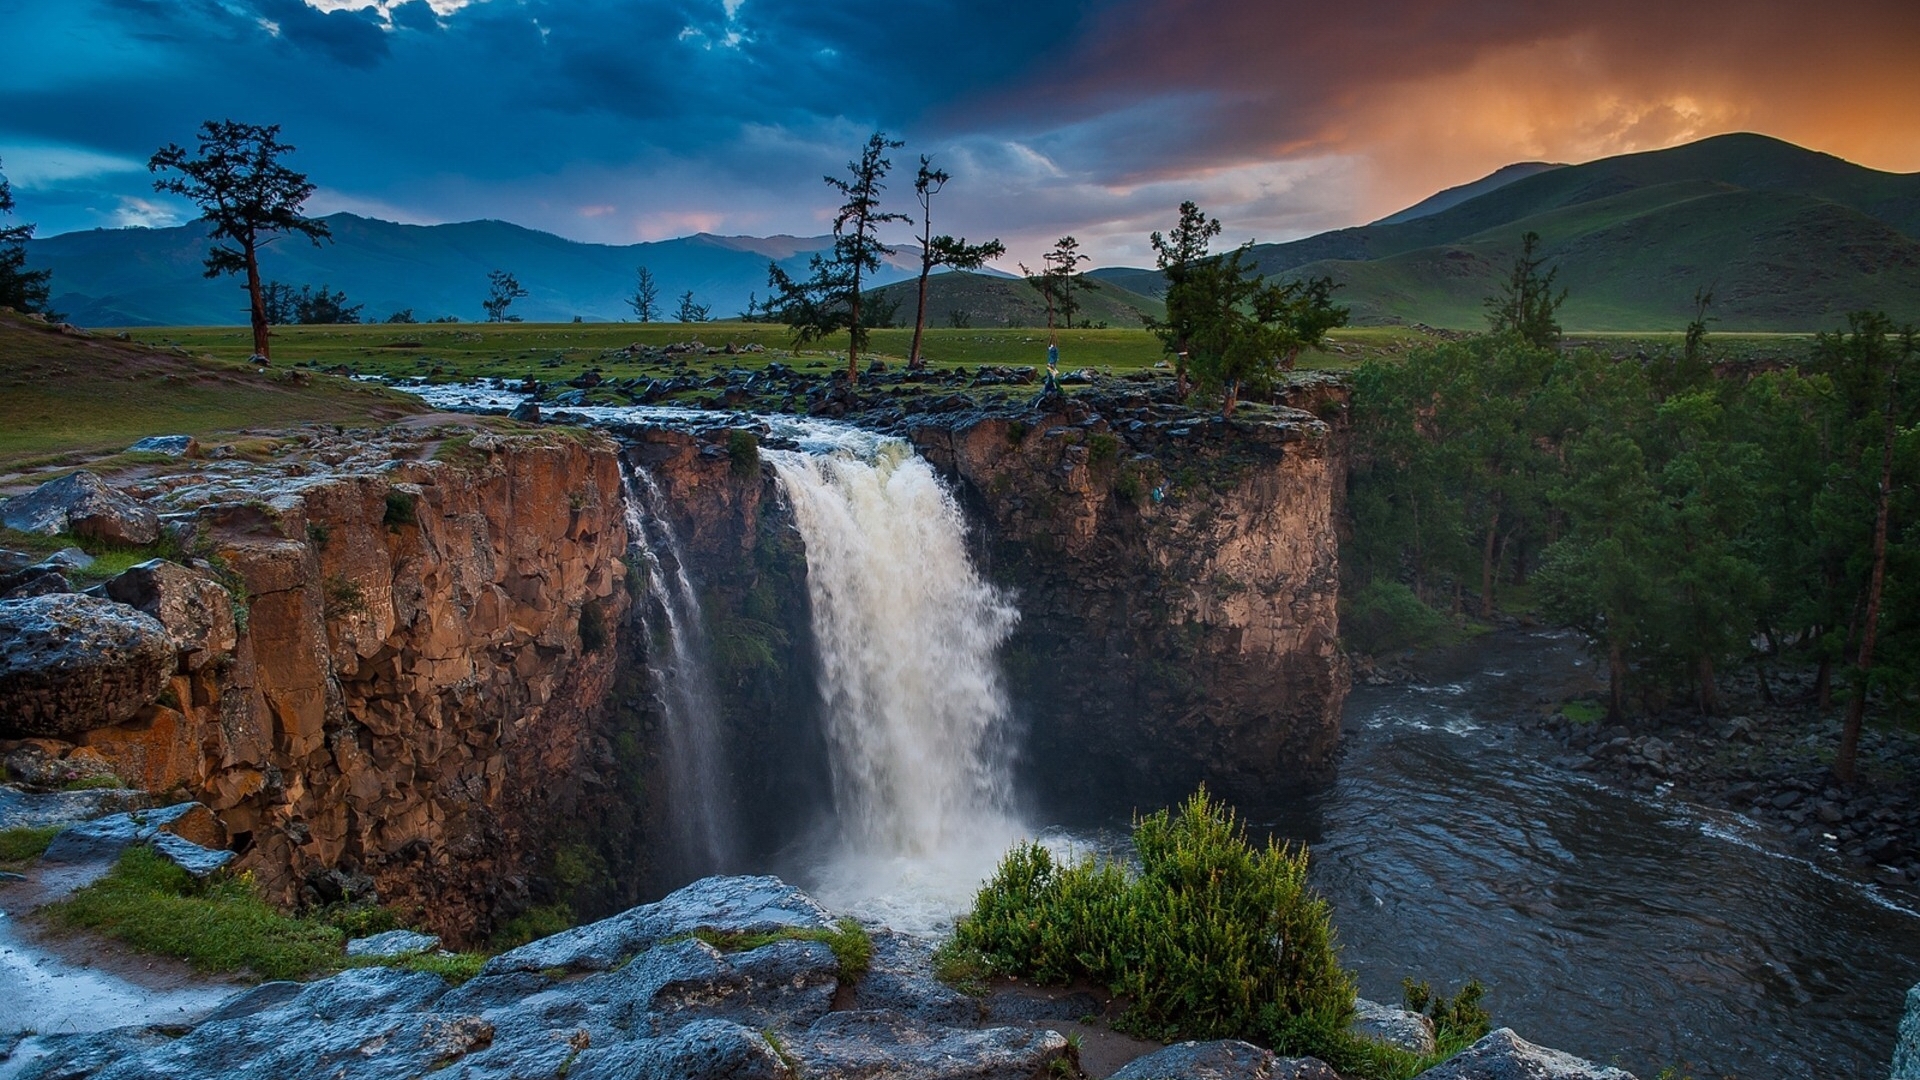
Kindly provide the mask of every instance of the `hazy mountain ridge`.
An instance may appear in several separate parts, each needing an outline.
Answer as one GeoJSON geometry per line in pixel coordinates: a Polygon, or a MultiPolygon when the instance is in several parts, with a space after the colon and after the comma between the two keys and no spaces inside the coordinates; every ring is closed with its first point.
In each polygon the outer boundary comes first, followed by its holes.
{"type": "MultiPolygon", "coordinates": [[[[1378,222],[1251,249],[1254,269],[1280,280],[1325,274],[1344,285],[1339,295],[1359,322],[1418,322],[1471,329],[1484,325],[1481,300],[1494,291],[1528,230],[1542,235],[1542,252],[1571,292],[1561,320],[1572,329],[1675,330],[1689,318],[1695,289],[1712,286],[1722,329],[1805,330],[1832,328],[1847,310],[1878,307],[1905,319],[1920,312],[1920,174],[1884,173],[1761,135],[1735,133],[1667,149],[1566,166],[1524,163],[1442,192],[1378,222]]],[[[831,237],[696,235],[626,246],[582,243],[495,220],[415,227],[338,213],[327,218],[336,241],[320,248],[281,238],[262,257],[266,278],[339,289],[375,320],[407,307],[422,321],[448,314],[478,320],[490,270],[509,269],[530,293],[512,311],[529,321],[628,320],[636,266],[647,265],[656,277],[662,318],[670,318],[687,290],[716,317],[730,317],[766,293],[768,260],[801,274],[811,254],[830,247],[831,237]]],[[[243,323],[246,303],[235,278],[204,279],[205,226],[195,223],[171,229],[75,232],[29,242],[30,263],[53,269],[54,306],[85,325],[243,323]]],[[[972,278],[997,276],[991,271],[946,280],[933,288],[936,325],[955,307],[998,326],[1011,318],[1043,323],[1017,289],[990,289],[972,278]]],[[[1119,327],[1157,309],[1164,282],[1157,270],[1109,266],[1088,275],[1130,294],[1086,316],[1119,327]]],[[[878,288],[916,276],[918,251],[904,244],[872,280],[878,288]]]]}

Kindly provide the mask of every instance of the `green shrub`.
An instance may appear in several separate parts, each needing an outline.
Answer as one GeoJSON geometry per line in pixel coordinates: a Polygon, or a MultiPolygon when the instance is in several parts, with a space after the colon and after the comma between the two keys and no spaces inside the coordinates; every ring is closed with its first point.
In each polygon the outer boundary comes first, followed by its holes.
{"type": "Polygon", "coordinates": [[[1117,460],[1121,442],[1116,436],[1106,433],[1095,433],[1088,439],[1089,463],[1095,467],[1110,464],[1117,460]]]}
{"type": "Polygon", "coordinates": [[[733,474],[743,479],[751,478],[758,474],[760,464],[758,439],[752,431],[736,429],[729,433],[727,448],[733,474]]]}
{"type": "Polygon", "coordinates": [[[495,949],[503,951],[558,933],[575,925],[576,917],[571,906],[565,903],[554,903],[527,909],[504,924],[496,931],[490,944],[495,949]]]}
{"type": "Polygon", "coordinates": [[[1375,580],[1359,590],[1348,603],[1342,619],[1342,633],[1351,647],[1363,653],[1380,654],[1407,648],[1433,644],[1443,639],[1449,628],[1446,617],[1422,602],[1413,590],[1398,582],[1375,580]]]}
{"type": "Polygon", "coordinates": [[[1135,823],[1133,841],[1141,867],[1136,875],[1116,863],[1087,859],[1062,864],[1036,843],[1013,850],[957,928],[944,965],[971,951],[991,970],[1060,983],[1083,977],[1103,983],[1133,1004],[1118,1026],[1154,1038],[1248,1038],[1271,1043],[1297,1017],[1314,1017],[1319,1026],[1343,1027],[1352,1010],[1355,983],[1339,965],[1328,906],[1306,886],[1307,853],[1288,845],[1252,846],[1231,809],[1210,799],[1203,789],[1173,811],[1162,810],[1135,823]]]}
{"type": "Polygon", "coordinates": [[[386,494],[383,521],[390,529],[396,529],[417,524],[417,500],[413,494],[399,489],[390,489],[386,494]]]}

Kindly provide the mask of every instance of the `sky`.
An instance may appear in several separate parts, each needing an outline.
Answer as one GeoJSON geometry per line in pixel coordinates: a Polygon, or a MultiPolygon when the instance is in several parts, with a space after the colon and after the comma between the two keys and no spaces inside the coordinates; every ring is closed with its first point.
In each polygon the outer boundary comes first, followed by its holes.
{"type": "Polygon", "coordinates": [[[912,175],[922,153],[954,177],[933,203],[935,232],[1008,242],[1008,270],[1071,233],[1099,265],[1150,265],[1149,231],[1170,227],[1187,198],[1224,222],[1227,240],[1279,241],[1372,220],[1518,160],[1578,162],[1741,130],[1763,132],[1883,170],[1920,172],[1920,4],[1912,0],[1530,0],[492,0],[0,0],[0,167],[41,237],[83,228],[175,225],[196,216],[187,203],[154,193],[146,159],[213,118],[275,125],[317,187],[308,213],[351,212],[417,224],[496,218],[584,241],[623,244],[690,234],[824,234],[838,201],[821,176],[841,172],[873,130],[902,139],[885,198],[888,208],[913,213],[912,175]]]}

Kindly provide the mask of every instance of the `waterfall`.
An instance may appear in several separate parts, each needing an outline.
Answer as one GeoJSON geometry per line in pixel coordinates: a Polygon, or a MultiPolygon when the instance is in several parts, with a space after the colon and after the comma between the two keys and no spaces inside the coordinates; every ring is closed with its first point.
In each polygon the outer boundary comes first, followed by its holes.
{"type": "Polygon", "coordinates": [[[982,579],[968,555],[961,509],[930,466],[902,441],[844,429],[814,428],[808,450],[762,450],[775,470],[806,548],[808,586],[827,738],[831,750],[838,847],[815,889],[861,914],[886,915],[899,928],[947,917],[974,889],[1020,830],[1012,815],[1007,738],[1009,704],[995,656],[1019,616],[1007,598],[982,579]]]}
{"type": "Polygon", "coordinates": [[[648,663],[655,685],[659,687],[665,730],[667,794],[675,841],[692,869],[707,874],[732,868],[735,829],[720,728],[721,718],[707,663],[703,615],[696,591],[686,573],[684,551],[665,512],[665,498],[654,478],[641,467],[628,465],[622,471],[630,549],[645,574],[649,599],[646,610],[650,640],[648,663]]]}

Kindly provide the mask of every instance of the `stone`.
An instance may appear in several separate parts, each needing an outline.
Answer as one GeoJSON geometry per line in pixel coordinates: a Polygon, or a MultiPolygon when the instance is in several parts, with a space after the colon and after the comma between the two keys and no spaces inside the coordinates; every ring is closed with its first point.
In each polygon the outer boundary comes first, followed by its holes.
{"type": "Polygon", "coordinates": [[[171,436],[151,436],[143,439],[128,447],[127,453],[158,453],[176,457],[197,455],[200,446],[193,437],[186,435],[173,435],[171,436]]]}
{"type": "Polygon", "coordinates": [[[1501,1028],[1491,1033],[1452,1058],[1418,1075],[1414,1080],[1635,1080],[1633,1075],[1621,1069],[1599,1065],[1560,1051],[1537,1046],[1519,1038],[1510,1028],[1501,1028]]]}
{"type": "Polygon", "coordinates": [[[1920,1080],[1920,984],[1916,984],[1907,994],[1905,1014],[1899,1026],[1889,1080],[1920,1080]]]}
{"type": "Polygon", "coordinates": [[[1425,1015],[1402,1008],[1356,998],[1354,1016],[1349,1029],[1355,1035],[1418,1054],[1432,1054],[1435,1050],[1435,1031],[1433,1021],[1425,1015]]]}
{"type": "Polygon", "coordinates": [[[1276,1057],[1271,1051],[1239,1040],[1218,1040],[1205,1042],[1182,1042],[1136,1059],[1112,1074],[1112,1080],[1273,1080],[1276,1057]]]}
{"type": "Polygon", "coordinates": [[[346,944],[345,952],[348,957],[363,957],[396,958],[426,953],[440,948],[441,940],[439,936],[398,929],[362,938],[353,939],[346,944]]]}
{"type": "Polygon", "coordinates": [[[236,855],[230,851],[209,849],[168,832],[162,831],[149,838],[148,843],[163,858],[184,870],[197,879],[203,879],[226,866],[236,855]]]}
{"type": "Polygon", "coordinates": [[[573,971],[605,971],[665,939],[690,935],[696,928],[726,933],[763,933],[788,928],[831,929],[834,921],[826,910],[798,889],[772,876],[706,878],[695,882],[654,903],[585,926],[573,928],[496,956],[483,967],[483,975],[557,968],[573,971]]]}
{"type": "Polygon", "coordinates": [[[155,617],[171,636],[186,671],[196,671],[215,660],[231,653],[239,643],[231,593],[211,576],[163,559],[154,559],[134,566],[102,585],[105,596],[155,617]]]}
{"type": "Polygon", "coordinates": [[[140,843],[151,843],[163,833],[204,848],[220,847],[224,842],[224,831],[208,809],[199,803],[185,802],[161,808],[112,814],[68,828],[55,836],[43,856],[43,861],[52,864],[111,860],[127,847],[140,843]]]}
{"type": "Polygon", "coordinates": [[[771,1043],[759,1032],[725,1020],[699,1020],[670,1035],[601,1049],[591,1049],[579,1055],[565,1075],[571,1080],[787,1080],[792,1075],[771,1043]]]}
{"type": "Polygon", "coordinates": [[[65,533],[133,546],[152,544],[158,539],[158,516],[138,502],[114,491],[96,476],[83,470],[43,484],[28,493],[9,499],[0,508],[0,524],[16,530],[44,535],[65,533]]]}
{"type": "Polygon", "coordinates": [[[1067,1038],[1055,1031],[1005,1027],[970,1030],[917,1025],[905,1016],[886,1010],[832,1012],[805,1030],[785,1040],[786,1049],[805,1077],[829,1080],[1024,1080],[1046,1074],[1053,1061],[1069,1058],[1067,1038]]]}
{"type": "Polygon", "coordinates": [[[41,565],[35,565],[18,570],[0,574],[0,600],[23,599],[39,596],[75,591],[65,575],[58,568],[41,565]]]}
{"type": "Polygon", "coordinates": [[[158,698],[175,667],[173,640],[161,622],[124,604],[79,594],[59,594],[0,602],[0,734],[61,736],[126,722],[158,698]]]}
{"type": "Polygon", "coordinates": [[[512,420],[531,423],[539,423],[541,418],[541,411],[538,402],[530,398],[516,405],[509,415],[512,420]]]}
{"type": "Polygon", "coordinates": [[[868,972],[854,986],[853,1007],[857,1009],[890,1009],[919,1021],[954,1026],[977,1026],[981,1019],[980,1002],[949,987],[933,976],[932,947],[923,940],[884,929],[871,931],[872,953],[868,972]]]}
{"type": "Polygon", "coordinates": [[[58,741],[45,739],[31,739],[23,741],[5,754],[3,761],[8,776],[12,782],[31,788],[56,789],[82,782],[109,778],[115,775],[109,763],[87,757],[74,759],[67,756],[68,746],[58,741]]]}

